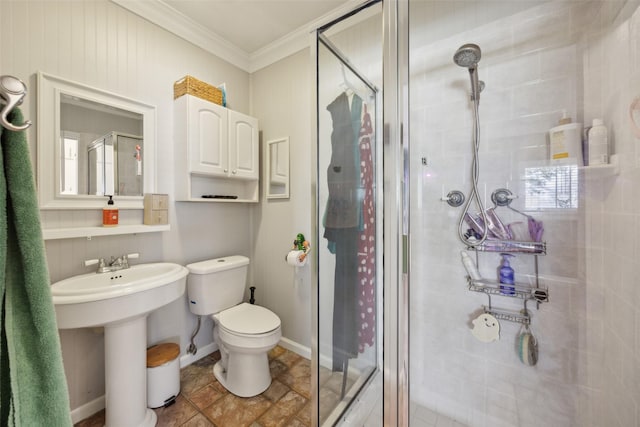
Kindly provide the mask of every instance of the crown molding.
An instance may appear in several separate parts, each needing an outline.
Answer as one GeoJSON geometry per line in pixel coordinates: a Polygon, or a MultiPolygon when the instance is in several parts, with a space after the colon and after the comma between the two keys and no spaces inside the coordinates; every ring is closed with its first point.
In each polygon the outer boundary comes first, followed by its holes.
{"type": "Polygon", "coordinates": [[[250,54],[250,68],[249,72],[253,73],[301,50],[309,47],[309,35],[318,28],[342,16],[351,11],[356,7],[362,4],[362,0],[349,0],[348,2],[324,15],[302,26],[297,29],[264,47],[250,54]]]}
{"type": "Polygon", "coordinates": [[[184,39],[232,64],[249,73],[253,73],[301,50],[308,48],[310,43],[309,34],[318,28],[344,15],[363,3],[363,0],[350,0],[339,7],[313,21],[306,24],[266,46],[250,54],[222,37],[190,19],[161,0],[109,0],[112,2],[184,39]]]}
{"type": "Polygon", "coordinates": [[[212,32],[174,9],[161,0],[111,0],[112,2],[153,23],[234,65],[249,73],[250,67],[250,61],[249,54],[220,36],[212,32]]]}

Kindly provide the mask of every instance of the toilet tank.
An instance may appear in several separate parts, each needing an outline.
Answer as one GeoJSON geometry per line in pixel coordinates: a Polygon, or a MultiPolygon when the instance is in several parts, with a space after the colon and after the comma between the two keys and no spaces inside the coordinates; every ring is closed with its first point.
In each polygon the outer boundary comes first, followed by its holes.
{"type": "Polygon", "coordinates": [[[187,295],[191,312],[198,315],[207,315],[214,314],[241,303],[243,299],[249,262],[247,257],[236,255],[193,263],[186,266],[190,272],[187,279],[187,295]]]}

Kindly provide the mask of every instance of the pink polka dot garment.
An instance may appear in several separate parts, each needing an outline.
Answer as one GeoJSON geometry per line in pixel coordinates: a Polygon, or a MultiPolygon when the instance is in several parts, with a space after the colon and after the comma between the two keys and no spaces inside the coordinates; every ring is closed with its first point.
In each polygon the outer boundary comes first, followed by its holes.
{"type": "Polygon", "coordinates": [[[361,130],[359,136],[360,164],[360,176],[364,194],[362,209],[362,230],[359,235],[358,252],[358,301],[360,328],[358,332],[359,342],[358,348],[360,353],[364,352],[366,346],[373,346],[375,338],[376,307],[375,284],[376,270],[375,247],[375,235],[376,227],[375,220],[374,173],[373,156],[371,147],[373,130],[370,116],[365,105],[363,105],[364,111],[361,130]]]}

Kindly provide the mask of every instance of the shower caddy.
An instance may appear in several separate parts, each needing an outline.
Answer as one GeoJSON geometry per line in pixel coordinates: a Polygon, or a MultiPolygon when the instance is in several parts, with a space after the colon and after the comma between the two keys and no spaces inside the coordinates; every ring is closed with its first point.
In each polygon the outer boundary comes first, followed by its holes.
{"type": "MultiPolygon", "coordinates": [[[[488,305],[483,307],[484,312],[492,315],[498,319],[529,325],[531,320],[527,305],[528,301],[534,301],[538,310],[540,303],[549,302],[549,290],[540,286],[539,278],[538,257],[546,255],[546,242],[527,242],[507,240],[490,240],[474,246],[469,245],[466,249],[475,251],[475,263],[479,266],[479,252],[504,253],[516,253],[520,255],[530,255],[534,257],[534,265],[535,287],[527,285],[515,283],[512,293],[506,294],[498,281],[485,279],[475,280],[467,276],[468,290],[487,294],[488,299],[488,305]],[[495,308],[492,304],[492,295],[523,300],[523,310],[517,312],[510,310],[495,308]]],[[[492,195],[492,199],[496,206],[504,206],[517,212],[523,214],[510,206],[513,197],[511,191],[504,189],[498,189],[492,195]]]]}

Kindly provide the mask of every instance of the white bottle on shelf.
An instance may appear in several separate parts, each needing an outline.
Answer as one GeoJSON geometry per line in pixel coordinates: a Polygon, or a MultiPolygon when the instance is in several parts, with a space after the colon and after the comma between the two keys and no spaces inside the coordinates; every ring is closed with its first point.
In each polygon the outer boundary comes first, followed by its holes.
{"type": "Polygon", "coordinates": [[[609,160],[608,151],[608,133],[607,129],[604,125],[602,119],[593,119],[592,126],[588,132],[588,166],[608,164],[609,160]]]}
{"type": "Polygon", "coordinates": [[[474,262],[471,258],[465,251],[461,251],[461,259],[464,266],[467,272],[473,281],[478,281],[482,279],[482,278],[474,262]]]}

